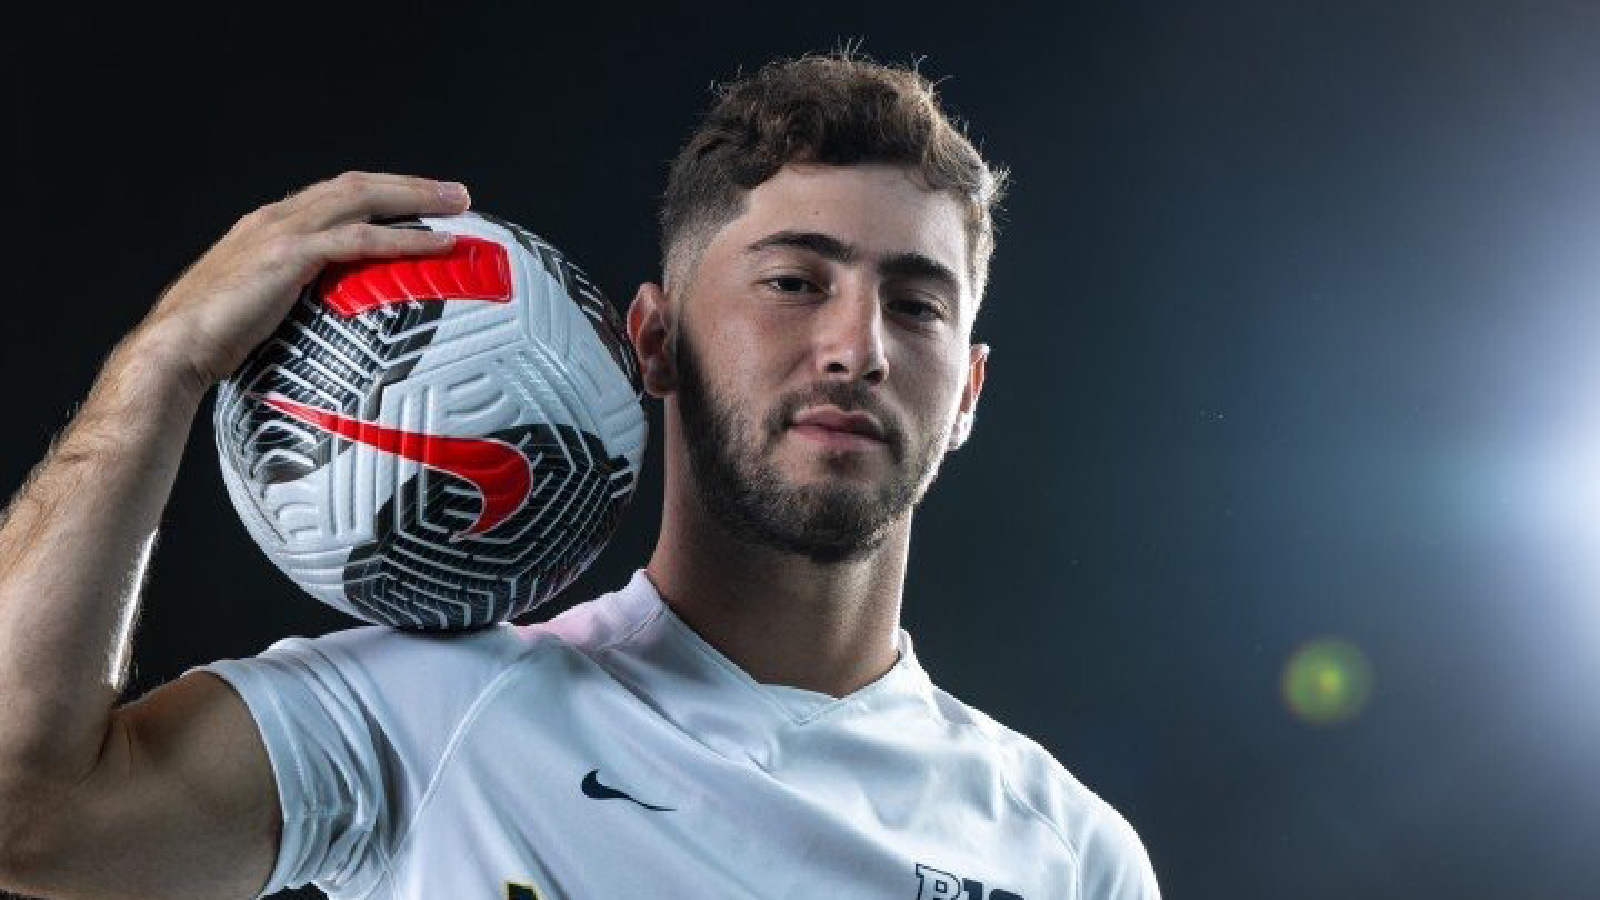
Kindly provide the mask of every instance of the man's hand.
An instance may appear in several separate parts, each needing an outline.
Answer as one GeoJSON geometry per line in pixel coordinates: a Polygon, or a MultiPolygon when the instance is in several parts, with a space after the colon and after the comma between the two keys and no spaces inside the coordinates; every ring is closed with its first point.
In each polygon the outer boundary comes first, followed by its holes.
{"type": "Polygon", "coordinates": [[[447,234],[369,224],[376,217],[459,213],[468,206],[467,194],[425,179],[349,172],[249,214],[170,286],[140,326],[110,354],[85,403],[0,520],[0,887],[52,896],[127,897],[253,896],[265,881],[274,859],[279,813],[270,762],[247,708],[224,682],[199,672],[157,689],[135,704],[113,709],[125,681],[143,574],[194,417],[206,388],[231,372],[276,329],[306,284],[329,262],[440,252],[452,244],[447,234]]]}
{"type": "Polygon", "coordinates": [[[448,250],[453,241],[448,233],[369,224],[372,218],[412,215],[445,215],[463,212],[471,201],[465,188],[458,184],[397,175],[347,172],[245,215],[168,288],[139,329],[146,351],[155,354],[154,363],[175,367],[187,383],[201,392],[236,369],[252,349],[266,339],[282,320],[302,290],[330,262],[434,253],[448,250]]]}

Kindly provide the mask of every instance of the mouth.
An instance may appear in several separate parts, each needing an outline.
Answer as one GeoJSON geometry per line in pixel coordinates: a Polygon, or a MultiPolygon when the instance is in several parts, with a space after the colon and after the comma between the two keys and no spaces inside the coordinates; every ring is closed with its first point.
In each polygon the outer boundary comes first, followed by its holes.
{"type": "Polygon", "coordinates": [[[836,406],[827,405],[806,407],[793,418],[792,425],[811,425],[858,434],[882,440],[883,436],[883,429],[877,417],[864,411],[845,411],[836,406]]]}
{"type": "Polygon", "coordinates": [[[831,449],[852,450],[865,450],[886,446],[883,429],[876,417],[864,412],[854,411],[848,412],[833,406],[821,406],[804,409],[794,419],[789,428],[802,437],[831,449]]]}
{"type": "Polygon", "coordinates": [[[866,434],[814,424],[794,424],[790,429],[804,439],[817,443],[830,449],[865,451],[885,446],[883,441],[866,434]]]}

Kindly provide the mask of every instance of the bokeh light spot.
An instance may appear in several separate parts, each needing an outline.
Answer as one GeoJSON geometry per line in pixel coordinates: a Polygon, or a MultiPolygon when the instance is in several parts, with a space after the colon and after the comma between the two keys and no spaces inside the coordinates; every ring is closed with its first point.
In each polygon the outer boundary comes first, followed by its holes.
{"type": "Polygon", "coordinates": [[[1373,679],[1371,669],[1364,654],[1352,642],[1338,638],[1326,637],[1309,641],[1295,650],[1285,664],[1282,680],[1283,698],[1290,712],[1301,721],[1314,725],[1336,725],[1350,722],[1361,713],[1371,693],[1373,679]]]}

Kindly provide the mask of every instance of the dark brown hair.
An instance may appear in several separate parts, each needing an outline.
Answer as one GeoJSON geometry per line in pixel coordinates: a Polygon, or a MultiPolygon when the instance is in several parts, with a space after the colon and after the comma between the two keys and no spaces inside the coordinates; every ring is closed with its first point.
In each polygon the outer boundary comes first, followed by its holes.
{"type": "Polygon", "coordinates": [[[660,212],[664,279],[670,284],[684,282],[714,233],[742,212],[746,193],[775,175],[785,163],[797,161],[834,165],[877,163],[899,165],[915,170],[926,188],[953,192],[965,211],[969,272],[976,299],[981,301],[994,244],[994,219],[1008,174],[987,164],[962,130],[941,108],[931,83],[916,69],[879,65],[847,47],[832,52],[770,62],[754,74],[716,87],[716,101],[673,161],[660,212]]]}

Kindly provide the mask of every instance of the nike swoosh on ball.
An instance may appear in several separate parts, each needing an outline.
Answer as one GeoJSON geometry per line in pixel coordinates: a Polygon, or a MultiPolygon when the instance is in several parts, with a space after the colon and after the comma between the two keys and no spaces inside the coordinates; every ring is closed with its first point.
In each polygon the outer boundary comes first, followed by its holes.
{"type": "Polygon", "coordinates": [[[521,451],[505,442],[489,438],[470,438],[398,429],[348,416],[336,411],[321,409],[276,394],[262,397],[261,401],[302,422],[343,438],[410,460],[468,481],[482,496],[482,506],[476,520],[462,532],[452,536],[451,541],[489,531],[519,511],[527,501],[532,487],[531,463],[521,451]]]}

